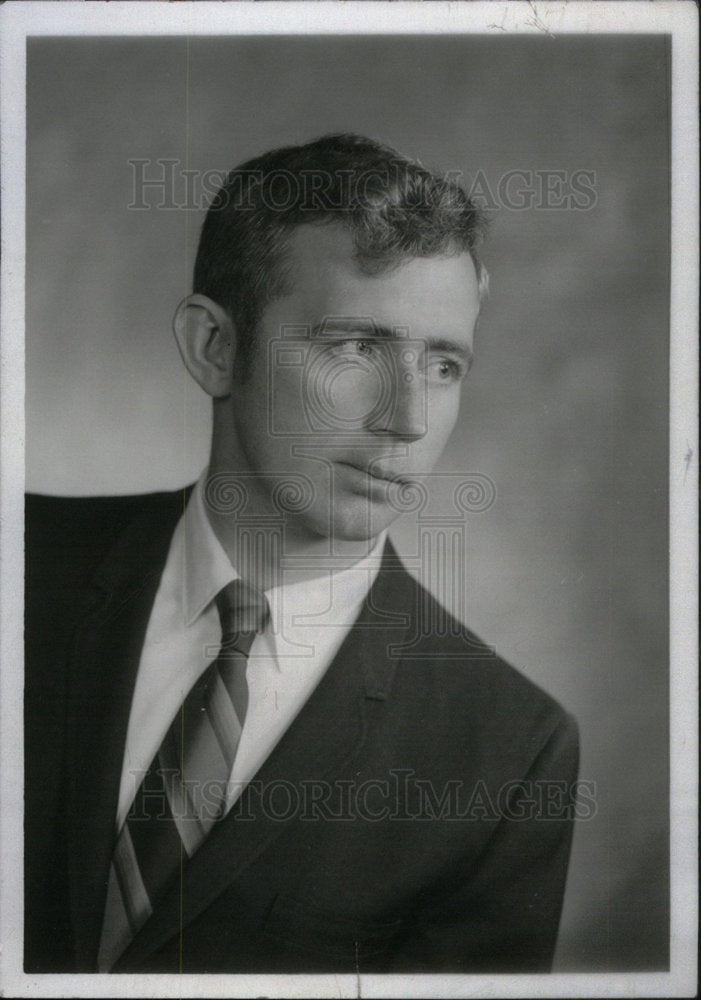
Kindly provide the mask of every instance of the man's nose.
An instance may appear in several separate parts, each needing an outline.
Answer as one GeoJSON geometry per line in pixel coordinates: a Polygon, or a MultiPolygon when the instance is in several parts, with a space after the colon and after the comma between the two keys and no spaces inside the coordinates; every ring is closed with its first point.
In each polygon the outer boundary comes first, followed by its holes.
{"type": "Polygon", "coordinates": [[[407,367],[399,373],[388,399],[387,404],[372,423],[371,430],[377,434],[389,434],[407,441],[418,440],[427,433],[427,401],[426,397],[427,387],[424,380],[416,370],[412,371],[407,367]]]}

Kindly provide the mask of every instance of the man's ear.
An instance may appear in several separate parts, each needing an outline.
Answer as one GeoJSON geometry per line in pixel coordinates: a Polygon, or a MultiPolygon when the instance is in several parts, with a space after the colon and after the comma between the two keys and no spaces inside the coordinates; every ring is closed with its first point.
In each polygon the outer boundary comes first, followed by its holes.
{"type": "Polygon", "coordinates": [[[215,399],[230,395],[234,358],[236,351],[236,341],[234,325],[224,309],[208,297],[200,294],[191,294],[178,305],[173,322],[173,328],[177,344],[184,363],[191,375],[204,391],[215,399]]]}

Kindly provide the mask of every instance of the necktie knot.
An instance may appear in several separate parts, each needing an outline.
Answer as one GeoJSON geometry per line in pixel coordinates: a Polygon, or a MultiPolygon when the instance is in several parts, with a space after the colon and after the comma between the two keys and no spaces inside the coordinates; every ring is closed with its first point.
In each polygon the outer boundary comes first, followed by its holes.
{"type": "Polygon", "coordinates": [[[268,602],[264,594],[256,588],[240,579],[235,579],[228,584],[217,594],[216,601],[221,623],[223,643],[231,637],[244,633],[253,634],[264,631],[270,617],[270,612],[268,602]]]}

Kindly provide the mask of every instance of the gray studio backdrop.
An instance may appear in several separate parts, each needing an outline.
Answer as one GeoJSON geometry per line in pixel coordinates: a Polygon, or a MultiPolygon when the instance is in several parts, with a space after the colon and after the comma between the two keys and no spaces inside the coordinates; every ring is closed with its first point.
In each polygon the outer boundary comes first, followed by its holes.
{"type": "MultiPolygon", "coordinates": [[[[485,255],[492,282],[457,430],[439,469],[489,476],[498,493],[490,509],[467,516],[467,598],[458,610],[476,631],[578,716],[583,746],[581,777],[595,786],[596,811],[576,831],[557,960],[559,970],[661,969],[668,961],[668,762],[667,525],[669,52],[663,36],[501,37],[267,37],[30,40],[28,50],[27,483],[33,491],[63,494],[129,493],[174,487],[193,480],[207,461],[209,402],[183,373],[170,332],[171,314],[189,285],[207,178],[265,149],[343,129],[370,134],[437,168],[460,171],[494,218],[485,255]],[[177,180],[170,200],[154,187],[135,192],[135,178],[157,179],[172,169],[177,180]]],[[[412,554],[414,523],[406,517],[394,531],[402,551],[412,554]]]]}

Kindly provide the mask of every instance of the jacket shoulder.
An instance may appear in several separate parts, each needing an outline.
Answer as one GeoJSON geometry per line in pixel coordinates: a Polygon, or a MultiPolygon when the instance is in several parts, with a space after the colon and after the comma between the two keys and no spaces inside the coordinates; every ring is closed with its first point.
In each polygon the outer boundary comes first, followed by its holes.
{"type": "Polygon", "coordinates": [[[489,719],[489,742],[504,746],[514,739],[540,745],[554,735],[575,747],[578,742],[578,728],[575,720],[558,701],[523,672],[500,655],[497,649],[483,640],[446,610],[437,599],[412,577],[417,624],[414,630],[414,639],[403,652],[399,676],[413,685],[419,680],[417,674],[422,674],[421,681],[430,691],[439,715],[474,731],[484,731],[484,721],[489,719]]]}
{"type": "Polygon", "coordinates": [[[147,511],[157,512],[160,507],[164,513],[185,504],[190,487],[181,490],[130,495],[77,497],[69,496],[55,496],[28,492],[25,497],[25,534],[28,543],[43,542],[54,548],[67,544],[74,545],[86,536],[95,543],[99,536],[116,536],[137,514],[147,511]]]}
{"type": "Polygon", "coordinates": [[[40,531],[47,533],[59,527],[69,527],[76,531],[104,528],[118,530],[127,524],[131,518],[144,509],[163,507],[176,507],[187,495],[189,488],[181,490],[128,495],[105,496],[60,496],[32,493],[25,494],[25,532],[40,531]]]}
{"type": "Polygon", "coordinates": [[[58,617],[67,613],[76,601],[83,588],[122,533],[132,521],[143,513],[176,517],[179,508],[184,506],[187,490],[138,495],[82,497],[70,497],[27,494],[25,500],[25,588],[28,617],[37,602],[42,616],[52,607],[58,617]]]}

